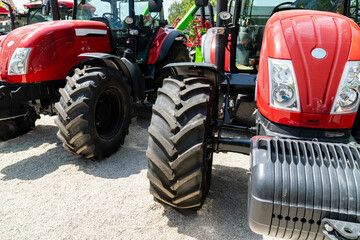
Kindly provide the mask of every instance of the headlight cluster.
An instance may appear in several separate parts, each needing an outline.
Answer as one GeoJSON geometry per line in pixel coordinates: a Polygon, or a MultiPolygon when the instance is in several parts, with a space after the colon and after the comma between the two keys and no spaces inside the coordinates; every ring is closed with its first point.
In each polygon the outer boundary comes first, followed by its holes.
{"type": "Polygon", "coordinates": [[[8,70],[8,74],[11,75],[20,75],[27,74],[27,69],[28,61],[31,50],[31,48],[17,48],[13,54],[10,61],[8,70]]]}
{"type": "Polygon", "coordinates": [[[300,111],[300,107],[299,94],[295,74],[293,66],[291,60],[282,60],[269,58],[269,67],[270,89],[270,105],[275,108],[293,111],[300,111]]]}
{"type": "Polygon", "coordinates": [[[358,108],[360,99],[359,95],[360,89],[360,61],[348,61],[345,66],[340,83],[332,108],[331,113],[334,114],[349,113],[356,112],[358,108]]]}

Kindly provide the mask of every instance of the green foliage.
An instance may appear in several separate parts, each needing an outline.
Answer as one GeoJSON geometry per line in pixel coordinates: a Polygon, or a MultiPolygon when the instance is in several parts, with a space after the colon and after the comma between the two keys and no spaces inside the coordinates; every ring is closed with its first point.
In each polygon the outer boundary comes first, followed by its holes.
{"type": "Polygon", "coordinates": [[[168,11],[169,12],[168,19],[170,23],[173,23],[176,18],[178,17],[181,19],[187,12],[195,3],[195,1],[193,0],[183,0],[179,2],[177,1],[176,1],[171,4],[168,11]]]}
{"type": "MultiPolygon", "coordinates": [[[[168,19],[169,23],[173,23],[178,16],[181,20],[191,8],[191,7],[195,5],[195,1],[193,0],[181,0],[179,1],[174,1],[170,6],[168,12],[168,19]]],[[[190,32],[191,37],[195,37],[195,24],[191,20],[189,24],[188,23],[187,31],[190,32]]],[[[212,5],[215,11],[216,1],[218,0],[209,0],[209,1],[212,5]]],[[[192,19],[195,20],[195,18],[192,19]]]]}
{"type": "MultiPolygon", "coordinates": [[[[182,0],[180,1],[174,1],[170,6],[168,11],[169,13],[168,17],[168,21],[171,23],[173,23],[176,18],[179,17],[180,19],[185,16],[185,15],[190,9],[194,4],[195,6],[195,1],[193,0],[182,0]]],[[[216,0],[209,0],[209,1],[212,5],[214,8],[216,5],[216,0]]]]}

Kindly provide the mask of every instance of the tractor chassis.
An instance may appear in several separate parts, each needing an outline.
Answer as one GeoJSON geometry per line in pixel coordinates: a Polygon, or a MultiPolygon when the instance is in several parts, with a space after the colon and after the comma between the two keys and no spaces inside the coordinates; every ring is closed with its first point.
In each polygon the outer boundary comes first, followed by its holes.
{"type": "Polygon", "coordinates": [[[360,172],[358,168],[360,161],[360,148],[351,136],[350,129],[329,131],[314,128],[294,139],[295,132],[303,130],[299,128],[284,129],[288,134],[279,134],[273,129],[279,129],[279,125],[271,124],[258,112],[256,127],[241,126],[231,123],[230,89],[242,89],[245,93],[254,89],[254,80],[250,74],[240,74],[226,75],[217,71],[216,67],[210,64],[192,63],[175,63],[167,65],[177,76],[204,76],[211,82],[213,99],[220,99],[218,94],[226,92],[222,102],[209,102],[208,107],[208,112],[212,111],[212,119],[210,123],[213,134],[209,134],[207,142],[207,152],[234,152],[246,154],[250,154],[249,207],[249,223],[251,228],[257,232],[275,237],[291,238],[308,234],[309,239],[322,238],[326,236],[330,239],[358,239],[360,228],[357,218],[357,210],[360,205],[353,200],[360,199],[360,191],[357,187],[360,182],[360,172]],[[264,134],[269,136],[259,136],[259,128],[263,128],[264,134]],[[311,138],[311,133],[318,138],[311,138]],[[222,117],[218,118],[219,112],[222,117]]]}
{"type": "Polygon", "coordinates": [[[0,82],[0,120],[12,119],[18,117],[23,116],[28,112],[24,106],[28,104],[38,109],[38,113],[42,109],[42,113],[55,114],[55,111],[51,110],[51,105],[56,102],[59,98],[58,90],[65,85],[65,80],[54,80],[56,81],[51,81],[35,83],[8,83],[4,81],[0,82]],[[46,111],[47,108],[50,108],[50,111],[46,111]]]}

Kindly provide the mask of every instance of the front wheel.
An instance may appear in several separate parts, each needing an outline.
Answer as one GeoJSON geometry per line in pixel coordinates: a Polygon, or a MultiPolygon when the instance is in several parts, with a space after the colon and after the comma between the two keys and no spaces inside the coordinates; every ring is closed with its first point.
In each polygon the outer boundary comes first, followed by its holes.
{"type": "Polygon", "coordinates": [[[153,113],[149,130],[149,137],[148,148],[146,154],[148,158],[148,178],[150,181],[150,192],[154,197],[171,206],[178,208],[196,208],[201,207],[209,190],[211,178],[212,158],[212,150],[207,148],[208,142],[208,138],[211,134],[210,121],[211,115],[210,84],[209,79],[201,77],[195,77],[183,78],[179,76],[164,79],[164,84],[158,91],[158,96],[153,108],[153,113]]]}
{"type": "Polygon", "coordinates": [[[27,111],[26,115],[19,117],[11,119],[5,120],[0,121],[0,140],[4,140],[3,141],[11,139],[19,136],[28,132],[35,127],[35,121],[39,118],[40,118],[33,107],[27,106],[26,105],[27,111]]]}
{"type": "Polygon", "coordinates": [[[61,97],[59,102],[55,106],[58,112],[58,117],[54,120],[59,128],[57,136],[62,141],[65,148],[75,154],[88,158],[95,158],[100,159],[108,156],[117,150],[124,141],[130,123],[131,113],[131,99],[125,75],[120,71],[109,67],[94,67],[82,70],[76,69],[74,76],[67,78],[67,83],[65,87],[60,90],[61,97]]]}

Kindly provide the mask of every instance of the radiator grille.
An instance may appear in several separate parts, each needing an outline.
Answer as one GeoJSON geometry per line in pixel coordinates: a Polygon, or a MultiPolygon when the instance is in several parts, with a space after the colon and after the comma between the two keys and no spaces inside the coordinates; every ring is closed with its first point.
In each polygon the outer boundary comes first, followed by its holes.
{"type": "MultiPolygon", "coordinates": [[[[302,141],[286,139],[264,138],[257,138],[253,144],[252,155],[252,167],[251,182],[261,183],[260,187],[270,196],[259,198],[253,186],[249,186],[249,204],[254,204],[254,201],[259,201],[256,206],[265,206],[269,209],[269,201],[272,209],[263,213],[269,215],[267,234],[271,236],[292,239],[324,239],[320,228],[321,220],[326,217],[332,219],[354,222],[360,222],[360,173],[359,169],[360,159],[360,149],[358,145],[328,143],[312,141],[302,141]]],[[[250,207],[249,217],[260,215],[251,213],[250,207]]],[[[263,220],[252,219],[257,223],[263,220]]]]}

